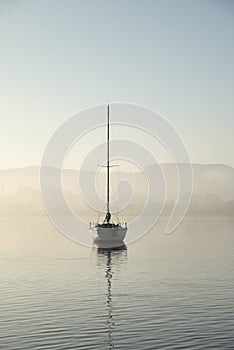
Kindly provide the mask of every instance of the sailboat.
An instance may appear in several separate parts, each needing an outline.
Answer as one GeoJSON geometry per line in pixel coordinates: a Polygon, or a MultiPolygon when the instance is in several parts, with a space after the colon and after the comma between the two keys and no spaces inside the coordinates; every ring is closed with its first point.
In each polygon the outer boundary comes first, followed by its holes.
{"type": "Polygon", "coordinates": [[[106,212],[104,220],[102,223],[97,223],[92,226],[91,223],[89,229],[93,232],[94,238],[93,236],[93,241],[98,247],[104,246],[110,248],[119,246],[124,245],[124,241],[127,231],[127,223],[122,224],[118,222],[114,223],[111,219],[110,204],[110,159],[109,161],[110,149],[109,144],[110,138],[109,111],[110,113],[109,103],[107,106],[107,163],[106,170],[107,168],[106,184],[107,188],[106,193],[106,212]]]}

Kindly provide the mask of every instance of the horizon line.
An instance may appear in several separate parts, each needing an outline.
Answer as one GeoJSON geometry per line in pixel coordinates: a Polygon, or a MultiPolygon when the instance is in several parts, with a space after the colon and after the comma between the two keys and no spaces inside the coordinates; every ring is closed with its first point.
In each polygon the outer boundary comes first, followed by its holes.
{"type": "MultiPolygon", "coordinates": [[[[197,162],[185,163],[165,162],[157,163],[160,165],[171,165],[182,164],[184,165],[191,164],[192,166],[196,165],[205,166],[221,166],[228,167],[232,169],[234,169],[234,166],[223,163],[201,163],[197,162]]],[[[20,170],[28,168],[37,168],[41,169],[42,168],[41,165],[37,165],[33,164],[35,165],[25,165],[20,167],[16,167],[0,168],[0,171],[15,170],[20,170]]],[[[62,168],[62,170],[68,170],[79,171],[79,169],[73,168],[62,168]]],[[[152,166],[156,164],[154,163],[153,164],[149,164],[146,166],[152,166]]],[[[57,167],[53,167],[49,166],[48,168],[52,168],[54,169],[57,167]]],[[[56,169],[60,170],[59,168],[56,169]]]]}

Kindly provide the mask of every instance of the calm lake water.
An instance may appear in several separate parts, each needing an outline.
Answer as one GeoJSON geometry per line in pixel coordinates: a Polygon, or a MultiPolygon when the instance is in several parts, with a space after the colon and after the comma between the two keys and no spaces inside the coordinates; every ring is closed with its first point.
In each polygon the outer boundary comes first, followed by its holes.
{"type": "Polygon", "coordinates": [[[186,219],[174,234],[167,236],[162,233],[161,224],[142,239],[122,250],[105,252],[79,246],[60,235],[45,217],[44,219],[0,219],[0,255],[1,259],[0,290],[0,350],[68,349],[125,349],[234,349],[234,220],[229,219],[207,218],[186,219]]]}

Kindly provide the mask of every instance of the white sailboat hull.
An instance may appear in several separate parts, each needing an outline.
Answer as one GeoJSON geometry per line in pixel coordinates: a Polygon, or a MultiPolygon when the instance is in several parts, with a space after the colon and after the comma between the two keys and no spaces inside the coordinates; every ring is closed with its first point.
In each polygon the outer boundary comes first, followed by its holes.
{"type": "Polygon", "coordinates": [[[97,242],[120,243],[124,241],[127,231],[127,227],[118,226],[114,227],[102,227],[98,226],[94,228],[93,229],[94,236],[93,240],[95,244],[97,242]]]}

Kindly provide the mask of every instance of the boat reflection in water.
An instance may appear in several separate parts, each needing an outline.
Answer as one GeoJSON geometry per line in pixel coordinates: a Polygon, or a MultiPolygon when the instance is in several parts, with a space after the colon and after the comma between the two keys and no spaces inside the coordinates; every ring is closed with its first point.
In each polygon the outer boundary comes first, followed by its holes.
{"type": "Polygon", "coordinates": [[[127,248],[126,244],[121,246],[118,246],[110,248],[101,246],[103,247],[96,248],[98,261],[97,262],[99,266],[105,267],[105,276],[107,283],[106,301],[107,311],[107,329],[108,339],[107,341],[109,350],[114,349],[113,332],[115,325],[112,302],[112,282],[113,274],[120,268],[123,263],[127,261],[127,248]]]}

